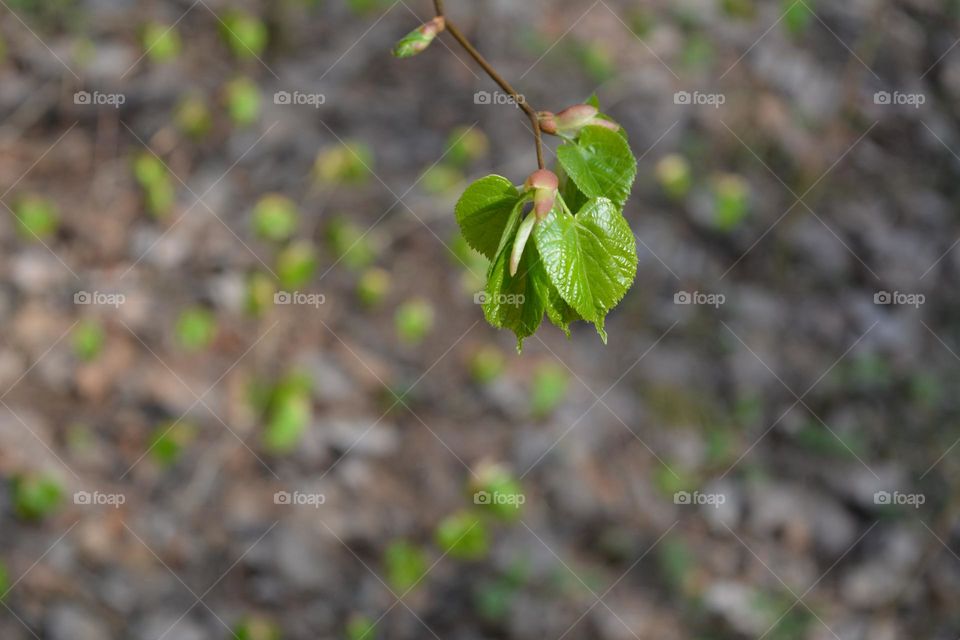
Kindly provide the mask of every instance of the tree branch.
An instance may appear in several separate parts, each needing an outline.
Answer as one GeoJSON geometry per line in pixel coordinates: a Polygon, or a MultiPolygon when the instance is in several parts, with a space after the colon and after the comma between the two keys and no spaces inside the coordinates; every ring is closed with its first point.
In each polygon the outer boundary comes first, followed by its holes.
{"type": "Polygon", "coordinates": [[[515,89],[501,76],[456,26],[445,18],[443,0],[434,0],[436,15],[445,19],[445,28],[451,35],[499,87],[505,92],[511,96],[517,106],[524,111],[529,118],[533,127],[538,165],[541,170],[545,168],[543,156],[541,127],[537,113],[515,89]]]}

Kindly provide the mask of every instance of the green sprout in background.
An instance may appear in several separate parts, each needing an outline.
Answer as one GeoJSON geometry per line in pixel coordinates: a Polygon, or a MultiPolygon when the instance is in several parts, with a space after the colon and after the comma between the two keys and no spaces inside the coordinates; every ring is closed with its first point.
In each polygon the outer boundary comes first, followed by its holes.
{"type": "Polygon", "coordinates": [[[376,622],[370,618],[366,616],[358,614],[353,614],[348,621],[346,627],[346,640],[376,640],[376,622]]]}
{"type": "Polygon", "coordinates": [[[418,584],[428,571],[428,561],[424,551],[405,540],[397,540],[390,544],[385,551],[384,560],[386,567],[387,582],[399,595],[405,593],[418,584]]]}
{"type": "Polygon", "coordinates": [[[260,198],[253,209],[253,227],[258,236],[271,241],[280,242],[287,240],[295,233],[298,225],[299,213],[297,206],[292,200],[280,194],[268,194],[260,198]]]}
{"type": "Polygon", "coordinates": [[[357,14],[361,15],[373,13],[375,11],[388,8],[392,4],[391,0],[347,0],[346,3],[350,10],[357,14]]]}
{"type": "Polygon", "coordinates": [[[438,525],[435,535],[436,544],[445,552],[454,558],[469,560],[474,560],[484,557],[487,553],[489,546],[488,534],[484,523],[477,515],[469,511],[461,511],[447,517],[438,525]]]}
{"type": "Polygon", "coordinates": [[[197,429],[191,424],[180,420],[172,422],[165,422],[155,427],[150,446],[151,457],[163,467],[171,466],[179,460],[184,450],[196,439],[197,429]]]}
{"type": "Polygon", "coordinates": [[[181,48],[181,40],[176,30],[171,26],[156,22],[150,22],[143,28],[142,43],[145,54],[153,61],[157,63],[165,63],[173,60],[179,55],[181,48]]]}
{"type": "Polygon", "coordinates": [[[232,640],[281,640],[282,636],[279,626],[271,620],[258,616],[252,616],[241,621],[234,629],[232,633],[232,640]]]}
{"type": "Polygon", "coordinates": [[[202,96],[194,94],[184,97],[175,109],[175,121],[179,129],[190,138],[199,139],[206,135],[212,127],[212,116],[206,101],[202,96]]]}
{"type": "Polygon", "coordinates": [[[32,474],[15,476],[12,481],[12,500],[15,513],[22,519],[28,521],[39,521],[53,514],[62,503],[64,494],[61,484],[51,476],[32,474]]]}
{"type": "Polygon", "coordinates": [[[435,319],[434,307],[425,300],[417,298],[406,302],[397,309],[395,316],[395,326],[398,337],[403,342],[410,345],[416,345],[422,342],[432,330],[435,319]]]}
{"type": "Polygon", "coordinates": [[[276,273],[282,287],[286,289],[294,289],[306,285],[312,278],[318,265],[317,251],[313,244],[306,240],[298,240],[283,249],[278,255],[276,261],[276,273]]]}
{"type": "Polygon", "coordinates": [[[224,91],[224,96],[230,118],[237,126],[244,127],[254,124],[259,119],[261,108],[261,96],[259,88],[251,79],[244,77],[237,77],[226,84],[224,91]]]}
{"type": "Polygon", "coordinates": [[[538,366],[534,373],[530,397],[530,405],[532,414],[537,417],[544,417],[554,412],[564,399],[569,385],[569,376],[566,370],[560,366],[552,363],[546,363],[538,366]]]}
{"type": "Polygon", "coordinates": [[[31,241],[43,241],[54,235],[59,227],[60,218],[58,208],[50,199],[34,194],[28,194],[17,199],[13,208],[14,213],[17,220],[17,228],[22,238],[31,241]]]}
{"type": "Polygon", "coordinates": [[[470,358],[469,367],[472,378],[477,382],[481,384],[488,384],[499,378],[502,374],[505,368],[506,360],[501,350],[492,346],[486,346],[477,350],[470,358]]]}
{"type": "Polygon", "coordinates": [[[263,444],[272,454],[287,454],[295,450],[303,435],[313,420],[313,407],[312,394],[313,382],[309,376],[299,372],[293,372],[284,376],[269,392],[267,396],[265,415],[265,428],[262,436],[263,444]]]}
{"type": "Polygon", "coordinates": [[[478,470],[476,476],[468,486],[468,490],[472,495],[473,502],[479,511],[492,516],[496,519],[509,522],[518,519],[525,499],[520,482],[511,472],[501,465],[488,463],[481,466],[478,470]]]}
{"type": "Polygon", "coordinates": [[[490,145],[489,139],[485,133],[476,127],[466,127],[462,126],[453,130],[448,137],[447,146],[447,154],[445,160],[454,166],[462,168],[483,158],[489,153],[490,145]]]}
{"type": "Polygon", "coordinates": [[[687,196],[693,185],[693,180],[690,165],[684,157],[678,154],[669,154],[661,159],[656,165],[655,174],[661,187],[668,197],[674,200],[682,200],[687,196]]]}
{"type": "Polygon", "coordinates": [[[392,279],[390,273],[384,269],[377,267],[364,270],[357,284],[357,294],[362,304],[369,308],[375,308],[381,305],[388,294],[392,283],[392,279]]]}
{"type": "Polygon", "coordinates": [[[106,335],[101,323],[94,319],[85,319],[75,326],[72,332],[71,340],[74,354],[80,361],[89,362],[95,360],[101,352],[106,339],[106,335]]]}
{"type": "Polygon", "coordinates": [[[726,174],[716,178],[714,182],[714,224],[721,230],[727,232],[732,231],[739,227],[749,213],[750,191],[749,186],[744,179],[739,176],[731,174],[726,174]]]}
{"type": "Polygon", "coordinates": [[[318,154],[314,167],[314,176],[319,183],[325,185],[349,184],[356,185],[364,184],[369,178],[374,159],[373,150],[364,143],[354,140],[346,140],[344,143],[322,150],[318,154]]]}
{"type": "Polygon", "coordinates": [[[342,215],[332,219],[327,228],[327,237],[330,248],[338,260],[347,267],[354,270],[365,268],[375,261],[377,253],[370,233],[362,229],[342,215]]]}
{"type": "Polygon", "coordinates": [[[798,37],[804,34],[815,17],[813,7],[816,3],[815,0],[805,0],[801,3],[796,0],[782,0],[783,22],[788,32],[794,37],[798,37]]]}
{"type": "Polygon", "coordinates": [[[195,307],[184,310],[178,317],[175,329],[175,336],[180,347],[187,351],[193,352],[203,350],[212,343],[217,333],[217,325],[215,316],[211,311],[203,307],[195,307]]]}
{"type": "Polygon", "coordinates": [[[254,316],[260,315],[268,308],[274,304],[274,296],[277,291],[276,285],[274,279],[269,275],[262,272],[253,272],[248,277],[246,282],[245,305],[246,311],[254,316]]]}
{"type": "Polygon", "coordinates": [[[162,161],[151,153],[144,151],[135,158],[133,165],[133,171],[137,182],[143,190],[147,209],[157,218],[166,218],[171,211],[175,200],[175,191],[170,173],[162,161]]]}
{"type": "Polygon", "coordinates": [[[269,41],[269,35],[266,25],[257,17],[245,11],[235,10],[226,14],[221,21],[221,34],[233,54],[240,60],[261,58],[269,41]]]}
{"type": "Polygon", "coordinates": [[[0,560],[0,601],[2,601],[7,593],[10,589],[10,582],[9,573],[5,564],[0,560]]]}

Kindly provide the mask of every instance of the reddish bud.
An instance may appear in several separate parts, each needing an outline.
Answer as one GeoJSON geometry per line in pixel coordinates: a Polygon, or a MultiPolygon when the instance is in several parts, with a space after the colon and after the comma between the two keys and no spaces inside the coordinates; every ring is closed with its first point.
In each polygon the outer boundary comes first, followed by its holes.
{"type": "Polygon", "coordinates": [[[551,171],[545,169],[541,169],[533,173],[527,180],[525,184],[525,188],[534,192],[534,208],[537,220],[543,220],[548,215],[555,205],[559,183],[558,177],[551,171]]]}
{"type": "Polygon", "coordinates": [[[555,135],[576,136],[583,127],[590,125],[600,126],[613,131],[620,131],[620,125],[605,118],[601,117],[597,108],[586,104],[579,104],[567,108],[556,114],[549,112],[538,112],[541,130],[545,133],[555,135]]]}
{"type": "Polygon", "coordinates": [[[420,27],[420,33],[432,39],[436,37],[441,32],[445,30],[445,18],[442,16],[437,16],[420,27]]]}
{"type": "Polygon", "coordinates": [[[559,186],[559,180],[555,173],[549,170],[543,169],[539,169],[529,176],[525,184],[526,189],[541,189],[556,190],[559,186]]]}
{"type": "Polygon", "coordinates": [[[581,104],[569,107],[558,113],[556,117],[558,128],[563,131],[577,131],[591,122],[596,117],[599,112],[597,108],[590,105],[581,104]]]}
{"type": "Polygon", "coordinates": [[[557,126],[556,117],[552,112],[546,111],[542,111],[537,113],[538,118],[541,131],[551,135],[556,135],[558,130],[557,126]]]}

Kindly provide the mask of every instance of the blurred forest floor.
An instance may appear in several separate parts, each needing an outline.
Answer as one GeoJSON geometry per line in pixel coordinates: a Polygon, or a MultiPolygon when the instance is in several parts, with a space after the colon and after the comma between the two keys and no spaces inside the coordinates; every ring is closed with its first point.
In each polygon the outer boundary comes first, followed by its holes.
{"type": "Polygon", "coordinates": [[[522,115],[446,36],[412,61],[389,56],[393,42],[433,14],[428,1],[134,2],[98,0],[4,0],[0,11],[0,500],[0,636],[5,640],[259,640],[487,638],[948,640],[959,636],[958,398],[949,391],[960,369],[958,202],[960,187],[960,5],[954,0],[752,2],[748,0],[447,1],[449,14],[536,108],[557,110],[593,96],[627,130],[641,170],[626,212],[641,252],[638,281],[609,321],[606,347],[589,327],[576,327],[571,340],[547,327],[517,355],[513,336],[488,327],[475,300],[487,267],[457,236],[452,207],[468,180],[496,172],[519,184],[535,165],[532,136],[522,115]]]}

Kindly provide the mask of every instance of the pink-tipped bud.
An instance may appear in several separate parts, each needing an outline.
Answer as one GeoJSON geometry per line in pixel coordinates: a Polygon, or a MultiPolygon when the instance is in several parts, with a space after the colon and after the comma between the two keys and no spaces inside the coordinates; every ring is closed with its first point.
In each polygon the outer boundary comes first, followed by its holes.
{"type": "Polygon", "coordinates": [[[420,27],[420,32],[425,36],[433,38],[446,29],[445,18],[442,16],[437,16],[420,27]]]}
{"type": "Polygon", "coordinates": [[[442,16],[438,16],[420,26],[420,27],[410,33],[397,43],[393,50],[393,55],[399,58],[403,58],[410,57],[422,52],[429,46],[439,33],[445,29],[445,20],[442,16]]]}
{"type": "Polygon", "coordinates": [[[615,132],[620,132],[621,127],[618,123],[599,117],[595,117],[587,124],[594,125],[603,127],[615,132]]]}
{"type": "Polygon", "coordinates": [[[567,108],[557,114],[556,118],[558,129],[562,131],[577,131],[588,124],[598,115],[599,111],[597,108],[586,104],[579,104],[567,108]]]}
{"type": "Polygon", "coordinates": [[[557,190],[559,186],[559,178],[552,171],[545,169],[539,169],[529,176],[525,184],[526,189],[538,189],[557,190]]]}
{"type": "Polygon", "coordinates": [[[559,183],[558,177],[551,171],[544,169],[533,172],[524,185],[527,190],[532,190],[534,195],[534,209],[537,220],[543,220],[548,215],[555,205],[559,183]]]}
{"type": "Polygon", "coordinates": [[[549,112],[539,112],[538,117],[542,131],[547,134],[568,136],[572,137],[578,135],[582,128],[589,125],[601,126],[615,132],[620,130],[620,125],[601,116],[597,108],[586,104],[579,104],[567,108],[556,114],[549,112]]]}
{"type": "Polygon", "coordinates": [[[541,131],[547,134],[556,135],[558,130],[557,126],[556,117],[554,113],[547,111],[542,111],[537,113],[537,115],[541,131]]]}

